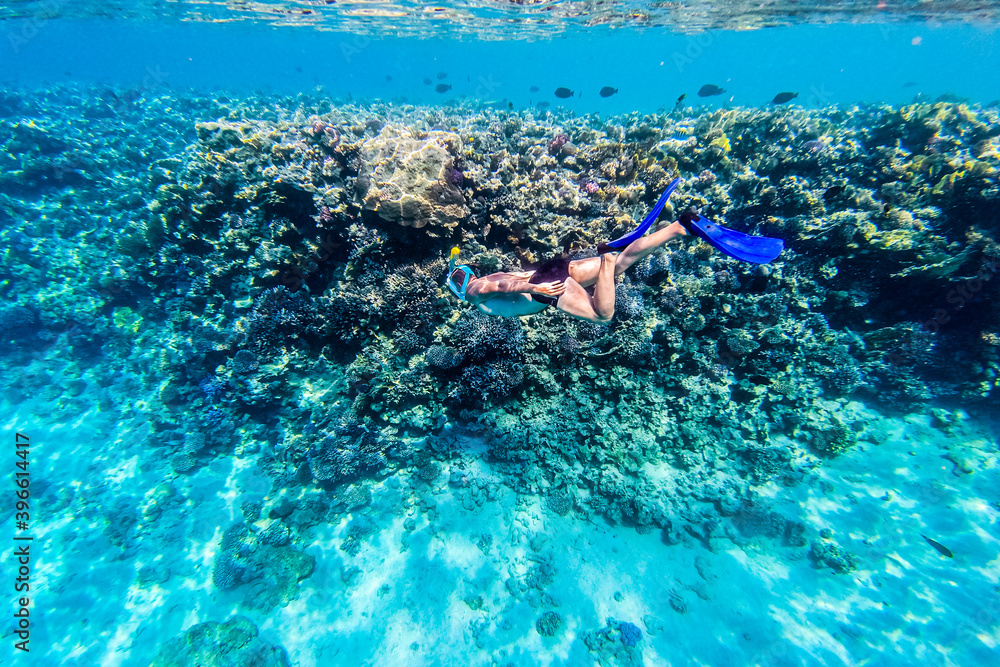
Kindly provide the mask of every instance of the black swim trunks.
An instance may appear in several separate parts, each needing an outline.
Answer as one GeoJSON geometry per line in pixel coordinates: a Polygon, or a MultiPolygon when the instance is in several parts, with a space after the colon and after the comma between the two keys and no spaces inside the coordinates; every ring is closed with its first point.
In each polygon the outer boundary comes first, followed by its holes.
{"type": "MultiPolygon", "coordinates": [[[[529,281],[530,284],[536,284],[560,281],[565,281],[569,276],[568,268],[570,263],[569,259],[565,257],[557,257],[546,262],[536,269],[529,281]]],[[[544,295],[530,294],[531,298],[537,302],[549,305],[555,306],[559,297],[553,297],[544,295]]]]}

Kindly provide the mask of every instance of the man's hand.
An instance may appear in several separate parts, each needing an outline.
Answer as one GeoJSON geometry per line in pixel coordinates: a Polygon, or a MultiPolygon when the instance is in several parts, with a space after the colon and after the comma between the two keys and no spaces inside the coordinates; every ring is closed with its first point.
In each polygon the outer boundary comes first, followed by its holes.
{"type": "Polygon", "coordinates": [[[556,281],[554,282],[533,284],[531,293],[536,294],[554,297],[562,295],[566,289],[565,283],[562,281],[556,281]]]}

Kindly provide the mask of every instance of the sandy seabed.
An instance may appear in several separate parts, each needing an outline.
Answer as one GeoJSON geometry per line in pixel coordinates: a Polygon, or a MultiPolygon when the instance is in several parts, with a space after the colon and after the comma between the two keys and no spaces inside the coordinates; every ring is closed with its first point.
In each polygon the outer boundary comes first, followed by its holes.
{"type": "MultiPolygon", "coordinates": [[[[865,443],[817,468],[795,487],[765,486],[773,512],[827,536],[853,557],[854,569],[839,573],[816,562],[810,551],[759,531],[726,539],[666,545],[660,534],[554,514],[533,497],[514,494],[491,471],[484,444],[466,435],[462,479],[417,484],[407,469],[374,485],[370,505],[310,531],[298,545],[315,558],[315,572],[301,582],[298,597],[269,611],[247,610],[239,590],[221,591],[212,584],[212,568],[223,532],[240,517],[240,499],[272,493],[271,482],[245,458],[220,458],[190,476],[178,475],[143,449],[148,427],[91,411],[70,422],[47,427],[46,405],[38,401],[5,409],[4,438],[12,443],[15,431],[29,434],[34,511],[41,517],[33,521],[31,664],[44,665],[147,665],[163,642],[197,623],[245,615],[259,627],[261,640],[284,647],[293,665],[627,665],[929,664],[950,665],[991,664],[1000,654],[1000,563],[996,424],[978,424],[969,419],[937,429],[923,415],[887,418],[854,403],[849,406],[877,424],[882,441],[865,443]],[[109,522],[86,503],[87,493],[146,494],[145,510],[133,542],[125,550],[109,541],[109,522]],[[172,484],[174,496],[150,513],[150,495],[163,481],[172,484]],[[553,637],[540,635],[537,622],[548,611],[561,619],[553,637]],[[635,646],[622,644],[619,628],[625,622],[642,630],[635,646]],[[350,525],[363,514],[371,526],[360,540],[350,537],[350,525]],[[924,536],[947,548],[952,558],[941,553],[924,536]],[[475,489],[489,489],[484,502],[475,489]]],[[[8,623],[4,640],[16,640],[8,623]]]]}

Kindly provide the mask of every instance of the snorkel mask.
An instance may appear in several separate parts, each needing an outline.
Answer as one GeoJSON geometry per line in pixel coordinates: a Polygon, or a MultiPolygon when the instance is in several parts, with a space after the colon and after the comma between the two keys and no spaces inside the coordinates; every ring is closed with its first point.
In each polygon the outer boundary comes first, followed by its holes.
{"type": "Polygon", "coordinates": [[[457,258],[460,252],[459,248],[455,247],[451,251],[448,270],[448,276],[446,280],[447,287],[460,299],[465,300],[467,287],[470,281],[474,276],[472,269],[466,265],[456,265],[457,258]]]}

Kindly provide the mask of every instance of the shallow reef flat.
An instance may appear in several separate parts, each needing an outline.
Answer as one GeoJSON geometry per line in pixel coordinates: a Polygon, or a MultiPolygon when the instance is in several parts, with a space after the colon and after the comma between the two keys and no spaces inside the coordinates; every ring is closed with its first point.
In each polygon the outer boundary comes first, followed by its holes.
{"type": "Polygon", "coordinates": [[[688,110],[610,117],[473,105],[426,107],[325,99],[317,94],[273,98],[66,86],[0,93],[0,329],[6,405],[18,417],[3,428],[32,428],[49,441],[38,468],[39,535],[50,545],[38,604],[52,611],[39,636],[51,660],[114,664],[193,664],[236,653],[230,664],[422,664],[470,655],[474,664],[715,664],[726,654],[739,664],[894,661],[950,651],[957,665],[985,659],[1000,639],[997,579],[997,429],[1000,243],[1000,110],[952,101],[904,106],[688,110]],[[593,256],[598,243],[630,231],[675,176],[683,179],[661,218],[672,220],[689,207],[736,230],[785,238],[787,251],[766,267],[740,263],[693,239],[675,240],[618,279],[615,318],[605,327],[550,310],[524,319],[490,318],[454,299],[442,285],[451,247],[481,271],[520,270],[559,255],[593,256]],[[69,626],[65,643],[51,633],[69,626]]]}

